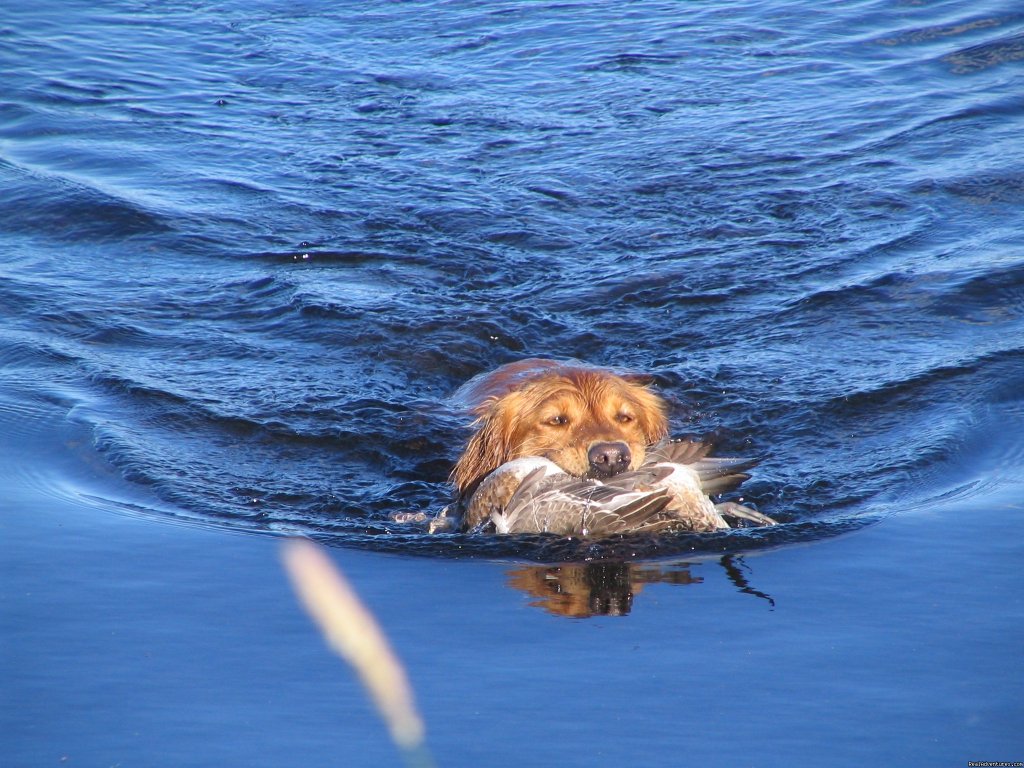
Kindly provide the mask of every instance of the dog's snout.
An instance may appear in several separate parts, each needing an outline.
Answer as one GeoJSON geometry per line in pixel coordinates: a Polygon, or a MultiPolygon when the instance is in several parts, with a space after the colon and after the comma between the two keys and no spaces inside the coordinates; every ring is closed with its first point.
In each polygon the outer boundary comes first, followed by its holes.
{"type": "Polygon", "coordinates": [[[617,474],[628,468],[632,458],[628,445],[623,442],[599,442],[591,446],[588,451],[588,459],[591,470],[595,475],[607,477],[617,474]]]}

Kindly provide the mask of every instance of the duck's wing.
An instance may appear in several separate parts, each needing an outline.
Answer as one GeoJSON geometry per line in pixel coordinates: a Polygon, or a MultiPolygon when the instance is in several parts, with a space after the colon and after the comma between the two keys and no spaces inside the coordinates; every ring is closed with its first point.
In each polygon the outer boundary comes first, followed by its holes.
{"type": "Polygon", "coordinates": [[[686,439],[676,439],[664,438],[647,450],[645,464],[652,464],[660,462],[691,464],[707,456],[713,446],[711,442],[686,439]]]}
{"type": "Polygon", "coordinates": [[[568,477],[563,471],[550,461],[537,457],[529,457],[514,460],[501,465],[486,477],[464,504],[461,524],[462,530],[472,530],[482,524],[489,523],[492,513],[506,508],[527,480],[531,480],[527,487],[532,487],[546,476],[555,476],[568,477]]]}
{"type": "Polygon", "coordinates": [[[673,473],[674,468],[666,464],[645,464],[634,470],[629,470],[607,478],[602,481],[605,487],[613,490],[609,492],[617,492],[641,490],[649,490],[660,485],[664,481],[673,473]]]}
{"type": "Polygon", "coordinates": [[[761,462],[761,457],[745,458],[721,457],[707,456],[713,446],[710,442],[686,440],[663,440],[650,449],[643,465],[635,471],[640,472],[647,470],[649,465],[656,467],[661,464],[681,464],[689,467],[697,473],[702,490],[710,496],[728,492],[733,490],[750,477],[746,471],[761,462]]]}
{"type": "Polygon", "coordinates": [[[549,532],[564,535],[605,535],[633,530],[651,522],[668,504],[669,496],[665,488],[638,492],[612,487],[593,480],[545,476],[537,470],[526,477],[503,510],[492,512],[491,519],[499,533],[549,532]]]}
{"type": "MultiPolygon", "coordinates": [[[[542,483],[548,475],[543,466],[530,472],[524,477],[503,507],[502,511],[506,514],[513,510],[520,510],[545,491],[553,487],[556,487],[562,483],[542,483]]],[[[576,481],[572,478],[565,478],[564,483],[571,484],[576,481]]]]}
{"type": "MultiPolygon", "coordinates": [[[[646,529],[651,530],[661,519],[661,514],[670,501],[670,496],[667,489],[661,488],[653,491],[639,492],[628,492],[618,491],[598,504],[591,503],[584,507],[580,535],[604,535],[640,531],[646,529]]],[[[605,486],[603,492],[613,490],[605,486]]]]}
{"type": "Polygon", "coordinates": [[[750,476],[745,471],[758,463],[759,458],[710,457],[711,444],[703,441],[681,440],[673,441],[665,440],[650,448],[644,463],[635,470],[622,473],[605,480],[606,485],[637,491],[647,491],[663,487],[669,492],[670,500],[662,517],[674,520],[674,526],[659,526],[658,530],[674,529],[704,532],[724,529],[730,527],[722,515],[767,525],[767,519],[756,512],[740,505],[717,508],[710,497],[733,490],[750,476]]]}

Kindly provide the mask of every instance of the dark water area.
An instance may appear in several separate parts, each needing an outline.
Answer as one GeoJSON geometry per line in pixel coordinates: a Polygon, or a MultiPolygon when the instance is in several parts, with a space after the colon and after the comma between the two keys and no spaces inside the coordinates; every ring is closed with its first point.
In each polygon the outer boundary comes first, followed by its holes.
{"type": "Polygon", "coordinates": [[[963,765],[969,760],[1024,760],[1021,492],[1024,476],[1024,11],[1014,2],[497,3],[41,2],[0,7],[0,564],[2,585],[0,747],[14,765],[395,764],[398,760],[348,672],[326,653],[288,594],[275,557],[277,536],[308,535],[328,544],[390,630],[412,671],[440,765],[963,765]],[[714,435],[721,453],[764,456],[743,497],[782,523],[778,528],[600,542],[426,533],[391,516],[442,508],[468,422],[450,398],[469,377],[523,357],[571,358],[649,373],[671,407],[674,434],[714,435]]]}

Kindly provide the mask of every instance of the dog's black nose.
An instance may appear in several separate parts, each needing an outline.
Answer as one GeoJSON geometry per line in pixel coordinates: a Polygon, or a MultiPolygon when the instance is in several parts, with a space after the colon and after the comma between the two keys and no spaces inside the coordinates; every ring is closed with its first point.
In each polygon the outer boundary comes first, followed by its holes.
{"type": "Polygon", "coordinates": [[[631,460],[631,454],[627,444],[623,442],[600,442],[591,446],[588,451],[588,458],[592,474],[599,476],[608,477],[619,473],[628,468],[631,460]]]}

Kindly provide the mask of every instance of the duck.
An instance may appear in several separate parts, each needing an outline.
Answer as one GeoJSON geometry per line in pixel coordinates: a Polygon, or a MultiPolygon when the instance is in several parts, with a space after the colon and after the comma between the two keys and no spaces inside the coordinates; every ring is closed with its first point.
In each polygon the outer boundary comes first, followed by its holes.
{"type": "Polygon", "coordinates": [[[746,472],[761,459],[711,457],[712,443],[704,441],[664,439],[648,450],[643,465],[606,478],[581,478],[569,474],[544,457],[523,457],[504,463],[486,477],[463,505],[461,531],[495,532],[499,534],[544,533],[576,537],[596,537],[627,533],[710,532],[731,528],[729,519],[740,525],[775,526],[777,521],[738,502],[714,502],[711,497],[734,490],[751,475],[746,472]]]}

